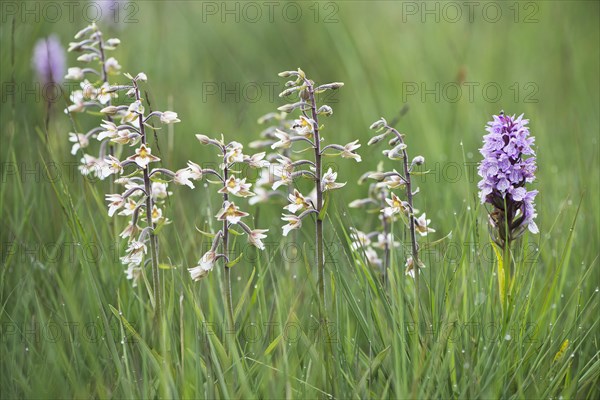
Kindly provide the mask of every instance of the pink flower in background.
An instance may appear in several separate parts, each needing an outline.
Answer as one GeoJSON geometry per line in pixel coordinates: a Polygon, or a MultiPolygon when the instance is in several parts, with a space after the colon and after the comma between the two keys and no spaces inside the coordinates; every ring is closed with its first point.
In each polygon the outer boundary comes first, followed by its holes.
{"type": "Polygon", "coordinates": [[[38,81],[44,85],[51,83],[62,83],[65,75],[66,55],[65,50],[57,35],[52,35],[46,38],[43,38],[37,41],[33,51],[32,64],[37,76],[38,81]]]}

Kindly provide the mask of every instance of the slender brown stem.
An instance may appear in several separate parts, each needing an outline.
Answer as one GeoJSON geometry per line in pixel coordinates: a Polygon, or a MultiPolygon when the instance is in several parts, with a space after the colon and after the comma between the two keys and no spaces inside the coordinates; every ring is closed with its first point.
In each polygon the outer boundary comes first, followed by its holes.
{"type": "MultiPolygon", "coordinates": [[[[415,219],[413,201],[412,185],[410,171],[406,149],[402,149],[403,165],[405,176],[407,201],[410,209],[409,220],[409,225],[412,253],[414,278],[415,284],[414,314],[413,317],[414,319],[415,333],[413,337],[414,342],[412,347],[413,351],[413,363],[415,376],[418,376],[419,372],[421,355],[420,350],[420,309],[419,286],[420,272],[419,267],[420,263],[419,259],[418,250],[419,250],[416,238],[415,219]]],[[[391,130],[397,138],[400,144],[405,144],[402,136],[396,129],[386,126],[386,128],[391,130]]]]}
{"type": "MultiPolygon", "coordinates": [[[[101,72],[101,78],[103,82],[108,84],[108,75],[106,69],[106,60],[102,32],[98,30],[97,32],[98,40],[98,46],[100,54],[101,72]]],[[[114,148],[113,144],[109,141],[107,141],[108,149],[108,153],[112,156],[114,156],[114,148]]],[[[117,232],[116,228],[117,226],[115,220],[111,220],[111,225],[113,232],[113,236],[117,237],[116,236],[117,232]]],[[[109,179],[109,189],[110,193],[114,193],[114,179],[109,179]]],[[[112,116],[108,114],[105,116],[108,122],[113,122],[112,116]]],[[[112,105],[112,99],[110,96],[107,103],[107,107],[112,105]]]]}
{"type": "MultiPolygon", "coordinates": [[[[407,201],[410,209],[409,220],[409,225],[411,244],[415,284],[418,291],[419,275],[419,264],[418,246],[416,238],[415,220],[413,202],[413,198],[410,169],[408,163],[408,156],[405,148],[402,150],[403,160],[403,165],[405,176],[407,201]]],[[[405,144],[403,137],[397,130],[387,125],[386,128],[391,130],[401,144],[405,144]]]]}
{"type": "Polygon", "coordinates": [[[315,179],[317,199],[316,210],[317,214],[316,219],[316,234],[315,239],[316,255],[316,259],[318,271],[318,288],[320,304],[319,310],[320,316],[320,330],[323,334],[320,336],[323,341],[323,354],[325,361],[325,379],[330,390],[334,391],[334,380],[332,361],[333,352],[331,346],[331,340],[329,336],[329,326],[327,318],[325,288],[325,261],[323,227],[323,217],[321,213],[323,206],[322,173],[322,160],[318,118],[314,89],[313,84],[310,80],[305,80],[307,88],[311,109],[312,118],[314,122],[314,140],[315,162],[315,179]]]}
{"type": "MultiPolygon", "coordinates": [[[[155,226],[152,217],[152,212],[153,206],[150,176],[149,177],[148,167],[143,169],[144,185],[146,193],[146,216],[148,226],[152,228],[152,230],[149,234],[151,255],[152,273],[153,295],[155,303],[155,317],[160,320],[162,313],[162,304],[158,259],[158,244],[157,237],[154,232],[155,226]]],[[[147,145],[147,139],[143,119],[143,115],[139,113],[138,118],[141,136],[141,141],[143,145],[147,145]]],[[[137,102],[141,100],[139,89],[136,82],[134,81],[137,102]]]]}
{"type": "MultiPolygon", "coordinates": [[[[387,217],[384,215],[382,215],[382,220],[384,239],[384,249],[383,272],[383,282],[385,286],[387,282],[387,273],[389,266],[390,255],[390,251],[388,237],[390,232],[390,228],[387,217]]],[[[382,190],[381,195],[381,200],[382,208],[385,207],[386,201],[385,203],[386,194],[384,190],[382,190]]]]}
{"type": "Polygon", "coordinates": [[[314,122],[314,139],[316,187],[317,201],[316,208],[317,212],[316,225],[316,241],[315,245],[316,251],[316,260],[318,271],[318,289],[320,300],[320,304],[321,320],[325,320],[326,299],[325,296],[325,269],[323,231],[323,220],[321,215],[321,211],[323,206],[323,195],[321,183],[322,175],[322,166],[320,140],[318,118],[315,96],[312,82],[307,81],[307,86],[311,109],[312,118],[314,122]]]}
{"type": "MultiPolygon", "coordinates": [[[[225,293],[227,306],[227,310],[230,327],[232,330],[235,326],[233,304],[232,296],[231,273],[230,267],[226,265],[225,268],[225,276],[226,280],[225,287],[225,293]]],[[[226,257],[225,260],[229,261],[228,245],[229,231],[229,223],[226,218],[223,222],[223,230],[222,243],[223,253],[226,257]]],[[[226,155],[226,148],[223,146],[223,174],[224,182],[228,180],[229,171],[227,163],[225,159],[226,155]]],[[[228,201],[229,197],[227,191],[223,195],[223,202],[228,201]]]]}
{"type": "MultiPolygon", "coordinates": [[[[414,313],[414,319],[415,333],[413,337],[414,342],[412,347],[413,351],[413,363],[415,376],[418,376],[419,372],[421,355],[420,350],[420,309],[419,286],[420,274],[419,267],[420,263],[419,259],[418,250],[419,250],[416,238],[415,220],[413,202],[413,197],[410,170],[408,162],[408,156],[405,148],[402,150],[403,162],[403,166],[405,174],[406,189],[407,201],[410,209],[409,220],[409,225],[412,253],[415,288],[414,313]]],[[[398,139],[399,143],[404,144],[403,136],[396,129],[386,126],[386,128],[391,130],[398,139]]]]}
{"type": "MultiPolygon", "coordinates": [[[[101,72],[101,78],[103,82],[108,84],[108,74],[106,68],[106,60],[104,48],[104,44],[101,31],[97,31],[98,41],[98,46],[100,54],[101,72]]],[[[107,120],[111,122],[114,121],[110,115],[106,115],[107,120]]],[[[111,144],[109,147],[109,154],[113,155],[113,149],[111,144]]],[[[112,99],[109,97],[107,105],[108,106],[112,105],[112,99]]]]}

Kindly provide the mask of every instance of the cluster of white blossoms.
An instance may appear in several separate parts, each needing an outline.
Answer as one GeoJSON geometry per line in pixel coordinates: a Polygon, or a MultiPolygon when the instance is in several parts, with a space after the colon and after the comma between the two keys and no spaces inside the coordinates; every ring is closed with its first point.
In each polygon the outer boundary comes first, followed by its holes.
{"type": "MultiPolygon", "coordinates": [[[[195,135],[202,144],[216,146],[219,150],[219,156],[224,159],[220,166],[220,172],[213,169],[200,169],[201,175],[214,175],[218,180],[209,180],[208,182],[219,185],[218,193],[222,195],[223,200],[221,209],[215,216],[217,220],[222,222],[223,226],[214,236],[211,248],[202,256],[195,267],[188,269],[192,279],[196,281],[208,275],[217,261],[221,258],[225,259],[227,267],[231,267],[234,260],[229,260],[228,238],[234,226],[240,227],[242,232],[234,231],[236,235],[246,235],[249,244],[261,250],[265,249],[263,241],[266,237],[267,229],[252,229],[242,220],[250,214],[241,210],[232,198],[247,198],[257,196],[251,190],[252,184],[247,182],[246,178],[239,178],[239,172],[233,169],[236,164],[246,164],[251,168],[265,170],[270,164],[265,158],[266,154],[263,152],[252,155],[243,154],[243,146],[235,141],[225,143],[223,137],[219,140],[210,138],[204,135],[195,135]]],[[[196,165],[190,161],[189,165],[196,165]]]]}
{"type": "Polygon", "coordinates": [[[339,156],[361,162],[361,157],[354,151],[360,147],[357,140],[345,145],[331,144],[325,146],[321,143],[324,139],[320,133],[323,127],[318,124],[318,116],[329,116],[333,114],[332,108],[326,104],[317,108],[315,95],[342,87],[344,83],[333,83],[316,86],[312,80],[308,79],[302,70],[281,72],[279,76],[293,79],[285,83],[286,88],[279,97],[297,96],[297,101],[277,108],[287,114],[298,111],[299,115],[291,124],[288,129],[276,128],[269,132],[270,147],[280,152],[272,171],[275,177],[272,187],[273,191],[282,186],[289,186],[288,197],[289,204],[283,208],[289,213],[282,214],[282,220],[288,223],[283,226],[283,235],[287,236],[290,231],[301,227],[303,219],[310,214],[315,213],[322,220],[321,210],[324,204],[324,197],[329,191],[341,188],[346,184],[337,182],[337,173],[330,167],[324,173],[321,160],[323,156],[339,156]],[[311,179],[314,183],[314,190],[309,194],[303,195],[294,185],[294,180],[301,177],[311,179]],[[291,160],[290,150],[294,145],[305,146],[296,152],[301,153],[306,150],[314,150],[314,160],[303,159],[291,160]]]}
{"type": "MultiPolygon", "coordinates": [[[[151,119],[156,117],[162,125],[180,122],[177,113],[170,111],[146,113],[139,84],[148,80],[143,71],[134,77],[127,73],[123,74],[129,81],[125,84],[109,84],[109,78],[120,73],[121,65],[112,57],[106,58],[105,53],[115,48],[121,42],[115,38],[104,41],[101,30],[93,23],[75,35],[77,41],[69,44],[69,51],[79,52],[78,61],[97,65],[97,69],[90,67],[83,68],[75,67],[69,68],[66,79],[81,80],[81,89],[71,93],[70,97],[72,104],[64,111],[68,114],[92,111],[104,115],[102,122],[85,133],[69,133],[69,140],[73,142],[72,154],[83,153],[80,169],[83,175],[94,175],[101,179],[113,175],[117,176],[114,182],[123,186],[122,193],[107,194],[108,215],[112,217],[116,214],[131,218],[128,225],[119,236],[129,239],[125,256],[121,257],[122,264],[127,265],[126,273],[136,286],[145,256],[148,252],[147,242],[154,239],[154,232],[161,226],[169,222],[161,208],[165,198],[169,195],[167,182],[158,178],[158,173],[163,173],[174,178],[177,184],[177,175],[163,168],[150,168],[161,159],[153,153],[147,142],[147,129],[154,129],[151,119]],[[94,141],[99,143],[97,157],[86,152],[94,141]],[[119,92],[125,92],[125,104],[115,105],[112,101],[117,98],[119,92]],[[129,155],[124,155],[126,146],[133,147],[129,155]],[[93,76],[93,82],[86,79],[87,75],[93,76]]],[[[197,168],[191,166],[185,170],[190,172],[186,179],[198,179],[200,174],[197,168]]],[[[155,259],[157,253],[150,256],[155,259]]]]}
{"type": "MultiPolygon", "coordinates": [[[[287,120],[285,112],[271,112],[257,119],[259,124],[263,124],[270,123],[270,125],[260,132],[260,139],[250,143],[249,147],[255,149],[264,149],[266,154],[265,159],[270,162],[270,168],[261,170],[257,180],[254,184],[254,189],[255,195],[249,199],[249,204],[253,205],[265,202],[272,199],[283,198],[287,199],[287,194],[278,189],[282,186],[282,181],[275,185],[276,180],[281,181],[274,176],[274,167],[278,168],[282,161],[291,158],[291,148],[274,150],[272,146],[279,140],[276,133],[281,132],[292,134],[292,126],[295,120],[287,120]],[[281,155],[285,158],[280,160],[281,155]]],[[[292,191],[291,185],[288,189],[288,194],[292,191]]]]}
{"type": "MultiPolygon", "coordinates": [[[[394,240],[391,230],[392,226],[398,219],[398,214],[382,212],[387,206],[386,200],[390,192],[387,184],[382,184],[382,182],[369,183],[368,194],[366,198],[357,199],[349,203],[349,207],[354,208],[365,208],[368,213],[377,213],[380,223],[375,230],[367,233],[351,227],[350,239],[352,239],[351,246],[352,250],[364,255],[370,265],[379,269],[383,272],[389,267],[389,251],[394,247],[398,247],[402,244],[394,240]]],[[[382,171],[383,163],[379,163],[378,167],[376,172],[371,171],[364,174],[359,178],[358,183],[361,184],[365,182],[367,178],[374,174],[382,171]]]]}
{"type": "MultiPolygon", "coordinates": [[[[394,169],[385,173],[380,163],[377,171],[364,174],[358,182],[362,181],[367,177],[377,181],[369,186],[369,197],[351,202],[349,206],[355,208],[372,206],[379,211],[381,223],[380,230],[368,234],[358,231],[352,231],[353,247],[357,249],[363,249],[370,264],[376,266],[382,265],[382,261],[379,257],[374,248],[381,248],[386,254],[386,260],[383,264],[385,270],[389,265],[388,252],[393,247],[397,247],[400,243],[394,242],[392,229],[393,223],[399,220],[410,230],[411,238],[412,255],[408,256],[406,262],[406,274],[414,276],[414,263],[413,259],[418,253],[418,245],[416,241],[416,234],[424,236],[436,231],[429,226],[430,222],[425,213],[417,217],[418,210],[413,207],[413,198],[420,190],[411,186],[411,174],[415,174],[414,167],[424,164],[424,158],[420,156],[415,156],[409,164],[404,136],[389,125],[385,119],[382,118],[371,125],[370,129],[376,130],[379,134],[371,138],[368,144],[372,145],[385,139],[390,133],[394,136],[388,141],[391,148],[383,151],[384,156],[394,161],[401,161],[403,174],[394,169]],[[398,189],[404,189],[406,193],[406,201],[393,191],[398,189]],[[372,240],[377,236],[377,241],[372,240]]],[[[418,266],[425,267],[419,259],[418,266]]]]}

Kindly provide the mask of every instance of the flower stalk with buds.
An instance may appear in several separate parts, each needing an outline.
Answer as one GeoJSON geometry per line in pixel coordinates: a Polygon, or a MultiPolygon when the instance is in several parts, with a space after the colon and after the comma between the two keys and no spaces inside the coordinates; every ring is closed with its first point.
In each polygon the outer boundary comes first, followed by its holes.
{"type": "Polygon", "coordinates": [[[280,148],[288,149],[295,145],[303,144],[314,151],[314,159],[294,161],[284,156],[279,158],[279,168],[275,170],[275,174],[279,177],[279,181],[275,182],[274,187],[292,184],[295,178],[304,177],[313,181],[315,188],[315,200],[308,200],[309,196],[304,196],[297,190],[289,194],[290,203],[286,208],[291,214],[284,214],[282,219],[288,223],[283,228],[284,236],[294,229],[299,229],[302,225],[302,220],[308,216],[314,214],[316,218],[315,246],[316,250],[316,262],[318,273],[318,291],[320,299],[321,317],[325,319],[325,254],[323,230],[323,223],[326,213],[326,198],[330,191],[343,187],[345,183],[337,183],[337,174],[331,168],[324,172],[322,165],[322,158],[326,155],[340,155],[345,158],[352,158],[359,162],[361,158],[354,151],[360,146],[356,141],[343,146],[336,144],[322,146],[321,127],[319,123],[319,116],[330,116],[333,112],[329,105],[317,106],[316,95],[329,90],[335,90],[343,86],[343,83],[333,83],[316,86],[313,80],[308,79],[302,70],[281,72],[279,76],[292,79],[285,84],[286,88],[279,97],[297,96],[297,101],[277,108],[285,113],[300,112],[299,117],[292,126],[293,134],[279,130],[273,134],[278,140],[270,146],[274,149],[280,148]]]}
{"type": "MultiPolygon", "coordinates": [[[[81,90],[73,91],[70,95],[71,104],[65,110],[66,114],[82,113],[91,109],[96,111],[114,108],[116,114],[116,107],[112,106],[112,102],[118,95],[115,87],[110,87],[109,78],[120,74],[121,67],[115,57],[107,57],[107,52],[113,50],[120,44],[120,40],[115,38],[104,40],[103,35],[94,22],[75,35],[75,42],[70,43],[67,51],[81,53],[77,60],[88,65],[84,67],[69,67],[65,79],[70,80],[80,81],[81,90]]],[[[118,141],[103,141],[112,128],[116,134],[116,126],[113,122],[113,113],[106,113],[104,124],[85,133],[70,133],[70,141],[74,143],[72,149],[72,154],[76,154],[81,149],[83,153],[82,164],[88,167],[82,170],[82,172],[96,175],[100,180],[107,177],[101,173],[104,166],[105,158],[108,154],[114,155],[113,147],[118,141]],[[98,157],[87,154],[86,150],[89,146],[91,137],[97,138],[101,142],[98,157]]]]}
{"type": "MultiPolygon", "coordinates": [[[[385,139],[388,135],[393,134],[389,144],[393,148],[383,151],[384,155],[394,161],[402,160],[403,174],[397,171],[383,172],[378,171],[369,175],[369,177],[377,180],[376,186],[384,190],[387,197],[387,191],[391,194],[390,198],[384,198],[386,204],[381,211],[384,224],[391,222],[394,217],[399,217],[408,224],[411,246],[411,254],[406,261],[406,274],[415,278],[415,286],[418,292],[419,270],[424,266],[419,257],[419,246],[417,240],[417,234],[424,236],[431,232],[436,232],[429,225],[429,221],[423,213],[418,219],[416,215],[417,211],[414,207],[413,197],[419,192],[418,188],[413,190],[411,175],[415,172],[414,167],[424,163],[423,156],[415,156],[409,164],[407,146],[404,141],[404,136],[386,122],[385,118],[381,118],[369,127],[379,133],[370,139],[369,146],[385,139]],[[399,198],[392,190],[405,187],[406,201],[399,198]]],[[[387,250],[390,248],[388,243],[387,250]]]]}
{"type": "Polygon", "coordinates": [[[231,284],[231,268],[241,259],[241,255],[234,260],[230,260],[229,241],[230,235],[234,226],[240,227],[243,233],[235,231],[238,235],[247,235],[249,244],[261,250],[266,249],[262,240],[266,238],[265,233],[269,230],[261,229],[251,229],[242,219],[250,215],[242,210],[235,204],[233,198],[244,198],[256,195],[250,191],[252,184],[246,182],[246,178],[238,178],[238,172],[232,168],[237,164],[245,163],[252,168],[261,169],[270,165],[265,159],[265,153],[258,153],[251,156],[243,154],[243,147],[240,143],[233,141],[225,144],[223,137],[219,140],[210,138],[204,135],[195,135],[203,145],[211,145],[217,148],[219,152],[219,156],[223,158],[220,172],[210,169],[202,169],[196,164],[189,162],[190,167],[188,172],[178,171],[181,176],[192,175],[194,179],[200,179],[204,176],[210,175],[216,177],[217,181],[208,181],[220,186],[218,193],[222,195],[222,206],[215,218],[222,223],[222,229],[214,236],[211,249],[201,257],[197,266],[189,269],[192,279],[196,281],[206,276],[213,268],[215,263],[222,257],[225,261],[225,274],[226,278],[225,289],[228,316],[230,325],[234,327],[234,317],[231,284]]]}
{"type": "Polygon", "coordinates": [[[478,185],[481,203],[491,205],[492,209],[489,213],[489,232],[498,261],[499,291],[503,310],[507,310],[512,284],[511,244],[528,230],[535,235],[539,230],[534,220],[537,215],[535,209],[534,200],[538,192],[537,190],[528,191],[525,186],[535,180],[536,162],[535,152],[532,148],[535,137],[531,137],[527,125],[529,121],[523,118],[523,113],[518,117],[505,115],[502,111],[499,115],[494,115],[493,120],[487,123],[486,130],[488,134],[484,136],[483,145],[480,151],[484,158],[479,164],[478,173],[482,178],[478,185]]]}
{"type": "Polygon", "coordinates": [[[158,117],[163,125],[179,122],[176,113],[170,111],[146,113],[139,85],[148,79],[143,72],[134,76],[123,74],[130,81],[124,85],[109,85],[109,77],[119,73],[120,66],[114,58],[106,58],[105,51],[112,50],[121,42],[116,38],[103,41],[102,34],[94,23],[75,35],[76,42],[70,44],[69,50],[83,53],[77,60],[85,62],[98,61],[99,68],[69,68],[66,79],[82,80],[81,89],[71,93],[72,104],[64,111],[69,114],[95,108],[104,114],[104,121],[84,134],[71,133],[69,140],[74,143],[72,153],[83,152],[82,164],[79,168],[83,175],[94,174],[102,180],[111,175],[120,176],[127,170],[127,175],[116,179],[115,183],[124,185],[124,192],[106,195],[109,217],[117,213],[132,218],[120,236],[128,239],[129,245],[121,261],[127,267],[126,276],[136,286],[146,264],[150,261],[152,270],[152,303],[158,318],[162,312],[158,255],[158,245],[157,230],[170,222],[163,214],[161,207],[168,194],[167,183],[156,179],[159,172],[171,172],[163,168],[151,168],[161,159],[153,153],[147,141],[147,129],[154,129],[150,123],[151,117],[158,117]],[[132,98],[131,104],[115,106],[111,101],[118,96],[117,92],[126,92],[126,97],[132,98]],[[124,145],[138,146],[132,155],[120,160],[114,154],[122,154],[124,145]],[[84,152],[90,145],[93,139],[99,143],[99,152],[97,158],[84,152]],[[84,79],[87,74],[97,77],[94,83],[84,79]],[[147,242],[150,248],[150,258],[145,260],[148,250],[147,242]],[[114,153],[113,147],[119,147],[114,153]]]}
{"type": "MultiPolygon", "coordinates": [[[[390,252],[393,247],[397,247],[401,244],[393,240],[393,236],[391,232],[392,224],[398,220],[399,212],[389,212],[396,209],[391,206],[402,207],[403,203],[399,200],[395,194],[391,192],[391,204],[386,201],[390,195],[390,190],[387,185],[380,182],[375,182],[369,184],[368,197],[352,201],[349,205],[350,208],[366,208],[368,213],[377,213],[380,223],[377,229],[367,234],[354,228],[349,236],[352,240],[351,246],[353,250],[363,252],[369,264],[381,270],[384,282],[386,281],[387,271],[390,266],[390,252]],[[378,250],[382,252],[383,258],[379,257],[378,250]]],[[[383,166],[381,162],[376,172],[367,172],[360,177],[358,183],[363,184],[367,178],[378,174],[383,174],[382,170],[383,166]]]]}
{"type": "MultiPolygon", "coordinates": [[[[258,119],[258,124],[273,123],[260,133],[261,139],[251,142],[248,147],[255,149],[265,149],[265,160],[270,163],[278,162],[278,160],[282,154],[285,160],[291,158],[291,148],[279,148],[273,149],[272,146],[279,140],[277,135],[281,132],[289,134],[293,134],[292,126],[294,125],[294,120],[287,120],[285,112],[272,112],[263,116],[258,119]]],[[[286,198],[293,193],[293,186],[287,185],[288,190],[286,195],[278,189],[280,185],[273,189],[274,181],[275,176],[272,169],[262,169],[259,177],[254,185],[254,189],[255,195],[249,199],[249,204],[252,205],[266,201],[275,198],[286,198]]]]}

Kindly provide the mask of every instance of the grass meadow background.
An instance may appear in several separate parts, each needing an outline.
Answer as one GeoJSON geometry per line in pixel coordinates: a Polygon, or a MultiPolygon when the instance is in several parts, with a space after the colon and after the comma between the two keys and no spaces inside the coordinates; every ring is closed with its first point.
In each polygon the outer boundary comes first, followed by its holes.
{"type": "MultiPolygon", "coordinates": [[[[285,103],[277,97],[285,82],[276,73],[300,67],[316,82],[343,81],[345,86],[327,99],[335,114],[325,121],[325,141],[345,144],[359,138],[363,163],[331,158],[347,186],[336,192],[326,225],[327,259],[328,325],[319,324],[311,221],[291,241],[280,236],[282,202],[244,207],[253,214],[257,226],[271,229],[265,253],[235,243],[245,257],[233,269],[237,330],[231,331],[225,323],[222,268],[193,284],[186,269],[196,263],[208,244],[194,228],[210,229],[219,199],[200,184],[193,190],[176,186],[165,210],[174,223],[163,230],[160,239],[162,271],[167,318],[157,331],[144,285],[132,288],[118,259],[127,243],[114,239],[127,221],[108,218],[104,198],[110,184],[80,177],[67,138],[72,125],[63,111],[65,98],[58,98],[48,110],[30,65],[35,41],[55,32],[65,46],[87,22],[80,1],[71,15],[59,1],[61,15],[44,14],[46,2],[3,2],[0,27],[1,143],[0,397],[305,398],[596,398],[600,393],[599,277],[600,203],[599,147],[600,3],[591,1],[483,2],[470,13],[465,2],[354,1],[274,3],[259,2],[139,1],[119,15],[120,25],[100,23],[106,35],[123,41],[114,54],[127,73],[146,72],[152,107],[177,111],[182,122],[149,141],[168,168],[181,168],[186,161],[217,162],[215,155],[195,139],[197,132],[247,143],[259,137],[257,118],[285,103]],[[437,232],[421,243],[447,239],[424,248],[423,290],[419,297],[419,325],[414,324],[415,297],[412,281],[404,275],[405,249],[394,252],[389,285],[383,287],[376,272],[350,252],[347,237],[350,226],[366,231],[377,225],[375,215],[346,207],[349,201],[366,195],[367,186],[355,184],[359,176],[382,161],[382,146],[368,147],[369,125],[381,116],[391,119],[406,105],[409,111],[398,121],[412,155],[423,154],[432,173],[417,179],[416,207],[426,212],[437,232]],[[511,317],[504,321],[498,299],[494,256],[488,240],[486,210],[478,204],[475,167],[486,121],[503,109],[510,114],[525,113],[537,141],[539,235],[526,234],[518,244],[515,292],[511,317]],[[322,348],[329,332],[335,379],[327,383],[322,348]],[[32,15],[23,15],[24,8],[40,10],[32,15]]],[[[95,117],[77,115],[77,123],[88,129],[94,126],[95,117]]],[[[405,242],[405,232],[396,226],[396,239],[405,242]]],[[[388,159],[385,168],[398,168],[388,159]]]]}

